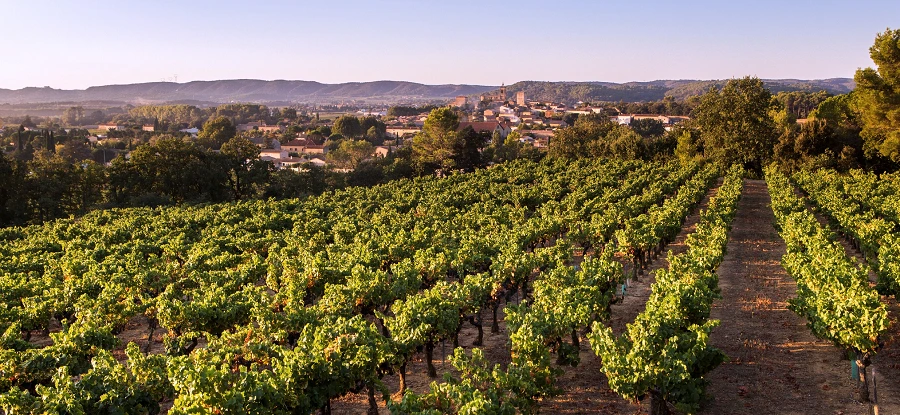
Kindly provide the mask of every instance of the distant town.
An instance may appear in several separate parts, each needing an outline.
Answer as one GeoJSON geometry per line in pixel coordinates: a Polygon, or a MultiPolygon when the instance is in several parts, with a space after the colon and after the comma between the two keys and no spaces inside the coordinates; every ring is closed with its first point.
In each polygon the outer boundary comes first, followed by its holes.
{"type": "MultiPolygon", "coordinates": [[[[373,117],[383,123],[384,130],[370,157],[383,157],[398,148],[409,145],[411,139],[421,131],[429,112],[436,105],[367,107],[354,104],[320,105],[302,105],[280,108],[246,104],[268,112],[256,120],[235,124],[236,132],[247,137],[260,148],[259,159],[271,162],[276,169],[301,169],[306,163],[319,167],[335,167],[327,157],[329,132],[338,116],[373,117]],[[323,112],[333,118],[320,118],[323,112]]],[[[656,120],[667,130],[690,118],[682,115],[624,113],[615,105],[578,102],[574,105],[551,101],[529,100],[524,90],[509,94],[505,85],[496,90],[476,97],[461,95],[446,104],[458,111],[461,116],[458,131],[469,127],[488,139],[496,134],[504,140],[512,133],[518,142],[540,149],[546,149],[556,130],[570,125],[578,115],[597,114],[608,116],[611,121],[620,125],[629,125],[636,120],[656,120]]],[[[140,141],[161,134],[173,134],[197,138],[203,125],[196,123],[180,123],[132,116],[131,112],[105,114],[100,111],[85,115],[83,107],[71,107],[57,120],[27,117],[20,120],[24,131],[41,131],[53,127],[63,127],[66,133],[83,134],[94,150],[94,161],[108,165],[118,155],[126,156],[140,141]],[[95,124],[79,124],[79,121],[109,119],[95,124]],[[40,127],[34,119],[43,123],[40,127]]],[[[10,140],[5,148],[6,152],[25,151],[10,140]]],[[[10,123],[0,129],[0,134],[8,138],[13,129],[10,123]]]]}

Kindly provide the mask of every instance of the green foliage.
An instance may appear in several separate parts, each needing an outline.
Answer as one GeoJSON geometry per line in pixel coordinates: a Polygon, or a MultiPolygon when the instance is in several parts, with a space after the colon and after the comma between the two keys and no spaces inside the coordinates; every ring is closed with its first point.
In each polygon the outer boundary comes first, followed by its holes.
{"type": "Polygon", "coordinates": [[[421,132],[414,137],[412,146],[414,160],[422,166],[432,166],[443,169],[449,169],[455,166],[454,156],[459,145],[459,137],[457,133],[459,122],[457,114],[448,107],[443,107],[432,110],[425,122],[421,132]]]}
{"type": "Polygon", "coordinates": [[[611,388],[627,400],[639,400],[649,394],[654,400],[660,399],[674,404],[682,411],[690,413],[696,411],[703,399],[706,382],[703,376],[724,361],[724,354],[709,345],[709,334],[719,321],[707,321],[713,301],[718,298],[717,277],[714,272],[724,256],[728,230],[741,192],[743,170],[733,168],[703,214],[695,232],[687,240],[688,252],[677,256],[670,256],[669,270],[658,270],[645,310],[628,326],[625,333],[617,337],[610,328],[594,322],[589,338],[594,351],[600,357],[611,388]]]}
{"type": "Polygon", "coordinates": [[[225,117],[219,117],[205,122],[203,127],[198,134],[197,139],[197,143],[201,146],[210,149],[219,150],[221,146],[236,135],[236,128],[232,123],[230,119],[225,117]]]}
{"type": "Polygon", "coordinates": [[[702,96],[699,106],[695,110],[695,126],[699,129],[705,156],[723,165],[738,163],[757,171],[761,171],[762,167],[772,156],[772,150],[777,139],[776,126],[771,115],[777,104],[759,78],[746,77],[741,79],[733,79],[727,82],[721,91],[712,88],[702,96]]]}
{"type": "Polygon", "coordinates": [[[355,169],[365,160],[371,157],[374,153],[375,148],[370,142],[363,140],[346,139],[341,141],[337,148],[326,155],[327,160],[339,168],[346,169],[355,169]]]}
{"type": "Polygon", "coordinates": [[[790,308],[807,319],[807,324],[816,336],[831,341],[837,346],[860,353],[870,354],[875,352],[880,336],[887,330],[888,320],[886,307],[881,302],[876,291],[869,286],[866,268],[860,267],[851,259],[847,257],[843,248],[806,208],[804,202],[794,193],[793,186],[785,176],[770,167],[766,172],[766,180],[769,185],[777,225],[787,246],[787,253],[782,259],[782,264],[789,274],[797,280],[798,288],[797,298],[790,300],[790,308]]]}
{"type": "Polygon", "coordinates": [[[880,156],[888,159],[895,163],[900,163],[900,30],[888,29],[876,36],[874,44],[870,49],[870,55],[878,69],[868,68],[858,70],[854,78],[857,85],[853,95],[859,112],[862,129],[861,135],[866,143],[864,147],[867,157],[872,158],[880,156]]]}
{"type": "MultiPolygon", "coordinates": [[[[441,179],[425,177],[366,188],[350,188],[300,200],[254,201],[187,207],[95,211],[80,218],[0,231],[0,403],[7,412],[48,411],[99,412],[118,404],[126,412],[151,413],[163,398],[175,401],[170,412],[311,413],[327,407],[329,401],[352,391],[371,390],[387,395],[379,379],[389,371],[403,370],[416,350],[454,339],[461,325],[481,323],[480,314],[520,294],[521,301],[506,308],[512,362],[503,368],[488,365],[480,351],[454,353],[458,376],[421,395],[409,393],[393,405],[441,414],[458,410],[534,413],[540,400],[556,394],[557,363],[577,364],[578,336],[593,322],[602,321],[623,277],[614,232],[642,214],[639,242],[668,235],[710,183],[712,170],[688,164],[598,160],[546,160],[539,163],[520,160],[441,179]],[[132,321],[146,321],[165,330],[166,353],[144,355],[131,344],[120,363],[106,357],[119,348],[116,334],[132,321]],[[27,333],[48,328],[57,320],[65,323],[62,333],[51,333],[51,345],[32,344],[27,333]],[[570,265],[575,247],[593,252],[576,269],[570,265]]],[[[167,149],[195,153],[189,142],[165,142],[137,159],[167,155],[167,149]]],[[[707,238],[719,244],[724,234],[705,234],[691,245],[702,246],[707,238]]]]}

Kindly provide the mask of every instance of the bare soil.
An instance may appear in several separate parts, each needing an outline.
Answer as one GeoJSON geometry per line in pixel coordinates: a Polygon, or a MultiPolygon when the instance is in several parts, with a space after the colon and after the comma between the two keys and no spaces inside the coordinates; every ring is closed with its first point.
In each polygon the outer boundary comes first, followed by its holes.
{"type": "Polygon", "coordinates": [[[728,241],[726,256],[718,271],[722,299],[714,304],[711,317],[722,322],[711,334],[711,344],[728,354],[728,360],[708,375],[710,400],[701,412],[711,414],[867,414],[869,408],[853,400],[855,382],[850,379],[850,361],[842,359],[841,351],[828,342],[816,339],[807,327],[804,319],[787,309],[788,300],[796,296],[796,284],[781,267],[780,260],[785,251],[785,245],[775,229],[767,186],[763,180],[747,180],[728,241]]]}

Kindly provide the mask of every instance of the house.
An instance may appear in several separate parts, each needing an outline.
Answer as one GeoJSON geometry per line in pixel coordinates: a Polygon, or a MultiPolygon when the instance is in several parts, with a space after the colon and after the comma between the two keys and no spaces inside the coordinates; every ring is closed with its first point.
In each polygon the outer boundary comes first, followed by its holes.
{"type": "Polygon", "coordinates": [[[261,125],[263,126],[258,127],[258,131],[265,132],[269,132],[278,133],[283,132],[287,129],[283,126],[279,125],[270,126],[266,125],[261,125]]]}
{"type": "Polygon", "coordinates": [[[619,116],[611,117],[612,120],[620,125],[630,125],[630,124],[634,119],[635,118],[631,115],[617,115],[619,116]]]}
{"type": "Polygon", "coordinates": [[[375,148],[374,155],[377,157],[386,157],[390,154],[391,150],[391,148],[387,146],[376,146],[375,148]]]}
{"type": "Polygon", "coordinates": [[[310,161],[306,158],[294,157],[288,157],[275,160],[273,163],[277,169],[283,169],[287,168],[290,169],[295,169],[304,164],[310,161]]]}
{"type": "Polygon", "coordinates": [[[280,141],[274,138],[268,139],[269,143],[267,145],[267,139],[263,137],[251,137],[250,140],[252,142],[258,147],[262,149],[271,148],[271,149],[280,150],[282,147],[280,141]]]}
{"type": "Polygon", "coordinates": [[[304,148],[308,145],[312,145],[315,144],[305,139],[295,139],[279,146],[290,153],[297,153],[299,154],[303,152],[304,148]]]}
{"type": "Polygon", "coordinates": [[[554,120],[550,119],[552,120],[547,120],[546,125],[547,125],[553,128],[562,128],[567,126],[566,122],[562,120],[554,120]]]}
{"type": "Polygon", "coordinates": [[[261,160],[271,161],[275,162],[280,159],[284,159],[290,157],[287,151],[280,149],[264,149],[260,151],[259,157],[261,160]]]}
{"type": "Polygon", "coordinates": [[[199,132],[199,128],[190,128],[186,129],[182,129],[178,132],[190,134],[192,138],[196,138],[199,132]]]}
{"type": "Polygon", "coordinates": [[[302,151],[302,154],[323,154],[323,155],[327,153],[327,148],[323,145],[306,145],[302,151]]]}
{"type": "Polygon", "coordinates": [[[312,157],[310,158],[303,158],[303,162],[298,165],[290,166],[299,171],[307,171],[309,170],[302,167],[308,164],[320,168],[324,168],[327,166],[327,162],[319,158],[312,157]]]}
{"type": "Polygon", "coordinates": [[[386,127],[386,134],[397,138],[401,138],[408,135],[414,135],[422,131],[420,127],[396,126],[398,127],[386,127]]]}
{"type": "Polygon", "coordinates": [[[142,127],[142,131],[149,132],[154,132],[155,130],[155,129],[154,125],[150,124],[144,124],[142,127]]]}
{"type": "Polygon", "coordinates": [[[485,133],[492,135],[496,132],[498,132],[502,138],[506,138],[512,131],[511,125],[507,122],[495,121],[497,122],[460,122],[457,131],[460,131],[470,126],[478,133],[485,133]]]}
{"type": "Polygon", "coordinates": [[[281,132],[285,131],[285,126],[276,125],[272,126],[268,125],[264,122],[251,122],[244,124],[238,124],[236,128],[239,132],[249,131],[256,130],[262,132],[281,132]]]}
{"type": "Polygon", "coordinates": [[[98,127],[99,130],[107,131],[114,130],[120,130],[124,129],[124,127],[116,124],[110,123],[106,124],[99,124],[98,127]]]}
{"type": "Polygon", "coordinates": [[[468,99],[466,96],[460,95],[462,96],[458,96],[452,101],[451,106],[460,108],[465,107],[468,105],[468,99]]]}
{"type": "Polygon", "coordinates": [[[485,102],[505,102],[507,99],[507,90],[504,83],[499,89],[497,94],[485,94],[480,96],[480,101],[485,102]]]}

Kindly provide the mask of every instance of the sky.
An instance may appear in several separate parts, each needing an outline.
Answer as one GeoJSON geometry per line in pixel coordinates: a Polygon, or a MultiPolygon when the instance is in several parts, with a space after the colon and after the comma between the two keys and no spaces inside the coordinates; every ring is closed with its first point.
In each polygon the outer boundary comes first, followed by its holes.
{"type": "Polygon", "coordinates": [[[666,79],[724,79],[741,77],[817,79],[852,76],[857,68],[873,66],[867,51],[880,31],[900,27],[900,1],[767,1],[622,1],[346,0],[307,1],[157,0],[0,0],[0,15],[4,16],[0,38],[0,88],[49,87],[64,89],[83,89],[90,86],[147,82],[233,79],[306,80],[330,83],[399,80],[431,84],[508,85],[522,80],[627,82],[666,79]]]}

